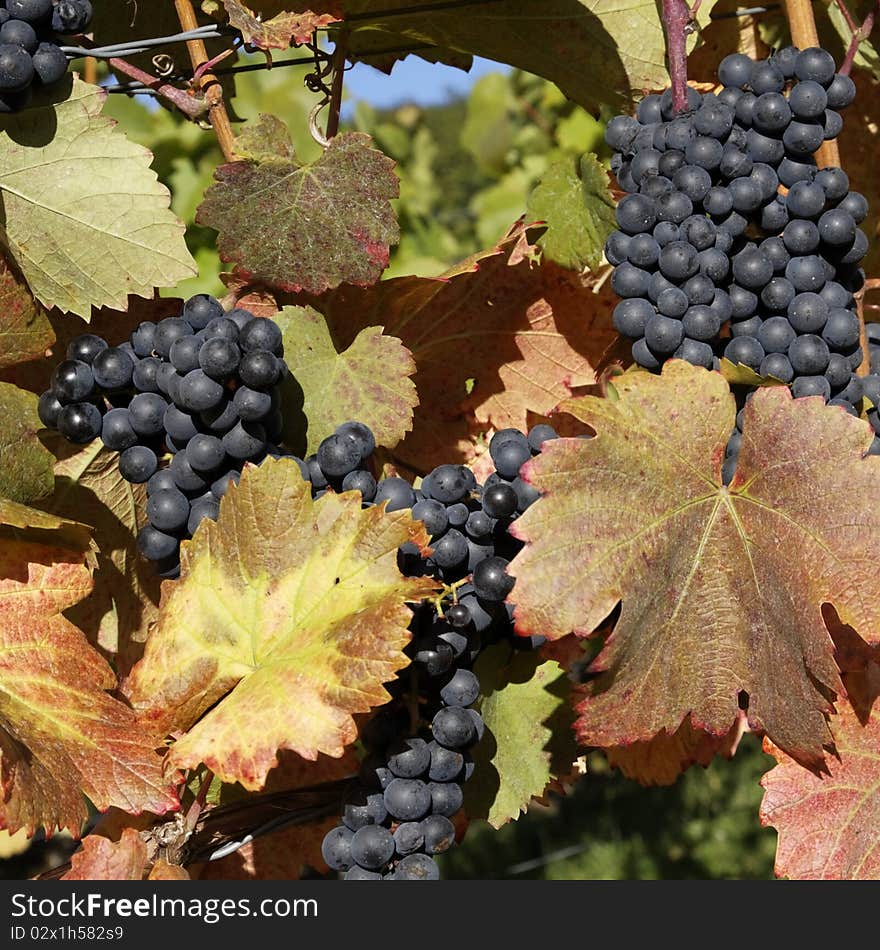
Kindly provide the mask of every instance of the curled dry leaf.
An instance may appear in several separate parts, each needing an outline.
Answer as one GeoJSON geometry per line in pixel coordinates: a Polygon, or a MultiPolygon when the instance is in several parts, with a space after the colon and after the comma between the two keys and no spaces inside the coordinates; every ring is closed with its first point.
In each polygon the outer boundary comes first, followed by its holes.
{"type": "Polygon", "coordinates": [[[147,846],[134,828],[126,828],[117,842],[100,835],[90,834],[84,839],[80,850],[71,857],[71,869],[62,876],[60,880],[142,880],[147,862],[147,846]]]}

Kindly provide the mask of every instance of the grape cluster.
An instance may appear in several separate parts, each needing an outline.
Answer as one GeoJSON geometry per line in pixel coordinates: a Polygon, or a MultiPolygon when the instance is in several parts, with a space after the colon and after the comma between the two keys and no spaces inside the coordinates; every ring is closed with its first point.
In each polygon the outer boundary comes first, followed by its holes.
{"type": "Polygon", "coordinates": [[[282,432],[279,387],[288,370],[284,362],[281,331],[271,319],[258,319],[242,308],[224,311],[219,301],[209,295],[198,295],[187,300],[179,316],[139,324],[128,341],[114,347],[95,334],[84,334],[71,340],[64,360],[53,371],[50,389],[41,395],[38,406],[41,422],[75,444],[85,444],[99,437],[107,448],[117,452],[120,475],[131,483],[147,483],[147,525],[137,534],[141,554],[155,562],[162,578],[178,577],[180,541],[192,535],[204,517],[216,519],[219,503],[230,482],[238,482],[243,464],[282,454],[276,443],[282,432]]]}
{"type": "Polygon", "coordinates": [[[833,57],[823,49],[787,47],[756,63],[743,54],[728,55],[718,67],[722,91],[702,95],[688,88],[686,111],[674,115],[671,90],[641,100],[636,117],[617,116],[607,125],[606,138],[615,151],[611,165],[625,193],[617,208],[618,229],[608,238],[605,254],[614,269],[611,285],[622,299],[612,316],[616,330],[633,340],[632,357],[641,366],[655,371],[671,356],[713,369],[721,356],[790,385],[794,396],[819,395],[851,411],[862,395],[856,371],[862,360],[854,296],[865,280],[859,264],[869,245],[859,225],[868,213],[864,196],[850,190],[848,176],[839,167],[818,168],[813,154],[825,140],[836,138],[843,126],[839,111],[854,100],[855,87],[849,77],[836,73],[833,57]]]}
{"type": "Polygon", "coordinates": [[[62,80],[68,70],[68,59],[59,46],[56,35],[76,34],[85,31],[91,22],[92,8],[90,0],[4,0],[0,5],[0,113],[18,112],[28,105],[34,88],[50,88],[62,80]]]}
{"type": "MultiPolygon", "coordinates": [[[[480,683],[471,668],[482,647],[503,637],[519,649],[539,646],[543,638],[524,638],[514,635],[510,606],[504,602],[515,584],[505,569],[521,544],[509,534],[508,527],[539,495],[518,476],[521,465],[539,452],[544,441],[558,437],[550,426],[538,425],[526,435],[514,429],[501,430],[490,441],[490,456],[496,469],[480,486],[469,468],[449,464],[436,467],[415,490],[404,479],[388,478],[379,482],[374,500],[365,499],[365,505],[387,500],[389,510],[410,509],[430,534],[432,554],[423,558],[414,544],[405,544],[399,551],[400,570],[410,576],[430,575],[444,582],[448,604],[441,610],[427,602],[415,607],[410,628],[413,638],[408,650],[419,678],[420,719],[431,724],[420,729],[412,723],[405,700],[391,703],[370,720],[361,737],[368,751],[359,778],[344,798],[342,823],[326,835],[322,850],[326,863],[349,879],[437,880],[440,873],[433,856],[452,846],[456,832],[451,820],[463,803],[462,783],[469,779],[474,767],[467,750],[482,738],[485,723],[472,705],[480,695],[480,683]]],[[[401,690],[413,695],[406,680],[400,680],[401,690]]]]}

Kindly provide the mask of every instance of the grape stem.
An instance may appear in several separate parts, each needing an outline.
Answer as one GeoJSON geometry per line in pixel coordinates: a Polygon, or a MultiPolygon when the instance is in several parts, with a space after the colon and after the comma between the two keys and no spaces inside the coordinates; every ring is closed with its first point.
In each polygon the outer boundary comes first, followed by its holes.
{"type": "MultiPolygon", "coordinates": [[[[845,76],[850,74],[859,45],[869,37],[873,29],[877,13],[880,8],[880,1],[866,16],[861,26],[856,27],[850,16],[848,22],[853,31],[851,41],[844,59],[838,71],[845,76]]],[[[845,6],[841,6],[842,11],[845,6]]]]}
{"type": "Polygon", "coordinates": [[[190,119],[195,120],[202,118],[208,109],[207,103],[203,100],[192,96],[185,90],[164,82],[137,67],[123,59],[114,57],[109,60],[110,68],[131,78],[141,83],[157,95],[166,99],[190,119]]]}
{"type": "Polygon", "coordinates": [[[662,19],[666,36],[667,58],[671,83],[673,111],[679,113],[685,110],[687,105],[687,35],[694,13],[684,0],[663,0],[662,11],[662,19]]]}

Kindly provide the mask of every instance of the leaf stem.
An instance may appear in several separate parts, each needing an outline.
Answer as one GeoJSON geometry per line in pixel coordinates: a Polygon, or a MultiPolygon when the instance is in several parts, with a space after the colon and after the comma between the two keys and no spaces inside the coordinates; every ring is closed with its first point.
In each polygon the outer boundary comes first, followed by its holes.
{"type": "MultiPolygon", "coordinates": [[[[206,72],[194,80],[195,87],[203,92],[208,109],[208,117],[226,161],[231,162],[235,160],[234,151],[234,136],[224,100],[222,87],[214,74],[206,72]]],[[[197,30],[198,24],[191,0],[175,0],[175,7],[183,31],[197,30]]],[[[209,59],[203,39],[192,39],[186,43],[195,77],[199,70],[209,59]]]]}
{"type": "Polygon", "coordinates": [[[162,81],[121,58],[113,58],[109,60],[110,68],[131,78],[141,83],[158,95],[166,99],[190,119],[198,119],[205,115],[208,107],[206,102],[194,97],[184,90],[162,81]]]}
{"type": "Polygon", "coordinates": [[[877,13],[880,8],[880,1],[866,16],[860,27],[849,21],[853,34],[845,57],[838,71],[845,76],[850,74],[859,45],[869,37],[874,27],[877,13]]]}
{"type": "Polygon", "coordinates": [[[673,112],[679,113],[685,110],[687,105],[687,59],[686,42],[687,30],[692,18],[692,13],[685,0],[663,0],[662,9],[662,19],[666,37],[667,59],[672,91],[673,112]]]}
{"type": "Polygon", "coordinates": [[[843,16],[851,32],[855,33],[858,28],[858,25],[844,0],[835,0],[835,3],[843,16]]]}

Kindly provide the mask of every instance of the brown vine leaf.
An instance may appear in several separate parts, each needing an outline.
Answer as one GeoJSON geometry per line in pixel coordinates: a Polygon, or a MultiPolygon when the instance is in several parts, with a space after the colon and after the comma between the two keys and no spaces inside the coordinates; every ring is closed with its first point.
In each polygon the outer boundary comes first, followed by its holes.
{"type": "Polygon", "coordinates": [[[76,518],[92,527],[98,546],[93,592],[67,612],[68,618],[85,633],[90,642],[115,655],[116,670],[123,676],[139,657],[150,626],[158,617],[159,589],[160,582],[153,566],[138,554],[136,534],[147,521],[145,513],[146,495],[145,486],[130,484],[119,475],[117,454],[104,449],[99,441],[76,450],[55,434],[47,440],[59,457],[55,465],[55,491],[42,507],[63,517],[76,518]]]}
{"type": "Polygon", "coordinates": [[[358,420],[372,428],[378,445],[393,448],[413,426],[413,410],[419,400],[411,377],[417,370],[412,356],[399,339],[384,334],[380,326],[364,328],[348,348],[338,353],[325,319],[311,307],[286,307],[273,318],[283,332],[286,361],[292,373],[282,388],[282,409],[285,419],[284,441],[291,446],[304,445],[306,454],[315,452],[320,442],[344,420],[358,420]]]}
{"type": "Polygon", "coordinates": [[[545,415],[577,388],[596,382],[596,369],[605,351],[617,336],[611,324],[612,298],[610,288],[602,287],[552,263],[535,264],[527,229],[519,224],[496,249],[467,259],[438,279],[404,277],[385,280],[365,290],[347,286],[308,302],[325,315],[337,348],[346,348],[363,327],[380,325],[412,352],[416,365],[415,383],[421,404],[415,410],[412,430],[394,452],[396,460],[419,473],[445,462],[470,460],[476,453],[475,440],[489,428],[526,427],[534,415],[545,415]]]}
{"type": "Polygon", "coordinates": [[[83,839],[81,849],[72,856],[70,870],[62,876],[60,880],[119,880],[138,881],[142,880],[147,862],[147,847],[138,832],[132,828],[124,828],[120,840],[114,841],[97,834],[91,834],[83,839]]]}
{"type": "Polygon", "coordinates": [[[695,727],[718,737],[727,733],[737,716],[740,698],[748,699],[748,722],[809,768],[821,769],[832,740],[825,717],[832,709],[829,694],[843,692],[821,606],[827,602],[865,639],[878,638],[880,602],[862,595],[880,584],[880,566],[874,553],[880,532],[880,512],[869,501],[880,474],[880,461],[865,454],[872,438],[869,425],[815,399],[793,400],[785,387],[758,389],[746,407],[743,443],[735,477],[728,487],[721,484],[720,466],[735,417],[734,399],[721,375],[670,360],[660,376],[631,371],[614,379],[614,398],[584,397],[560,407],[596,431],[595,439],[554,441],[525,468],[525,476],[545,495],[515,524],[515,533],[528,543],[513,562],[518,629],[558,638],[572,631],[586,637],[622,601],[620,618],[593,668],[605,671],[591,684],[576,727],[582,743],[606,748],[650,740],[663,730],[673,734],[687,716],[695,727]]]}
{"type": "MultiPolygon", "coordinates": [[[[114,804],[132,813],[148,810],[162,814],[178,806],[176,795],[162,779],[160,755],[133,711],[108,693],[118,685],[112,669],[62,613],[90,593],[93,583],[81,549],[53,546],[36,539],[52,535],[52,516],[37,511],[29,519],[38,528],[3,537],[0,553],[0,823],[9,830],[66,827],[77,835],[87,815],[83,794],[101,811],[114,804]]],[[[7,506],[8,521],[26,520],[7,506]]]]}
{"type": "Polygon", "coordinates": [[[267,459],[260,467],[246,466],[239,486],[223,497],[217,522],[204,521],[191,542],[183,543],[181,580],[164,586],[159,623],[129,681],[132,702],[152,721],[158,733],[186,731],[169,751],[169,766],[196,767],[202,762],[224,782],[240,782],[247,790],[261,789],[280,749],[290,749],[311,760],[321,752],[338,758],[357,735],[352,713],[363,712],[389,699],[383,684],[408,662],[401,650],[408,641],[409,601],[418,601],[436,588],[430,579],[403,579],[397,568],[397,546],[411,539],[423,547],[428,543],[423,526],[404,511],[385,515],[383,506],[361,510],[360,493],[327,494],[315,503],[295,461],[267,459]]]}
{"type": "Polygon", "coordinates": [[[394,162],[372,146],[372,139],[364,133],[350,132],[336,136],[316,162],[304,165],[281,156],[264,162],[240,161],[220,166],[215,173],[216,183],[209,188],[195,218],[198,223],[218,231],[218,248],[222,261],[233,262],[240,274],[285,290],[318,293],[344,282],[365,286],[374,283],[388,265],[390,245],[399,241],[399,230],[391,201],[399,195],[399,183],[394,171],[394,162]]]}
{"type": "Polygon", "coordinates": [[[43,428],[37,413],[37,399],[34,394],[7,383],[0,383],[0,496],[22,504],[30,504],[52,493],[54,482],[52,468],[54,460],[50,452],[42,445],[36,433],[43,428]]]}
{"type": "Polygon", "coordinates": [[[0,253],[0,369],[40,356],[54,342],[55,336],[45,310],[35,301],[26,284],[11,266],[4,255],[0,253]]]}
{"type": "Polygon", "coordinates": [[[649,741],[637,742],[627,746],[612,747],[605,750],[610,765],[618,769],[627,777],[647,786],[664,786],[673,784],[684,771],[693,765],[708,766],[717,754],[729,759],[734,757],[746,726],[745,716],[741,712],[726,735],[714,736],[694,727],[688,719],[684,720],[676,732],[671,735],[663,731],[649,741]]]}
{"type": "Polygon", "coordinates": [[[848,704],[842,703],[833,721],[834,735],[839,758],[831,761],[827,775],[817,776],[807,771],[766,738],[764,747],[779,763],[763,776],[761,783],[765,790],[760,812],[761,823],[775,828],[778,833],[775,873],[779,876],[802,880],[880,880],[880,718],[876,715],[864,726],[848,704]]]}
{"type": "MultiPolygon", "coordinates": [[[[290,0],[284,0],[280,3],[271,3],[252,2],[253,9],[238,0],[220,0],[229,24],[241,32],[245,43],[263,50],[274,49],[286,49],[294,43],[303,44],[309,41],[316,30],[322,29],[340,18],[330,13],[317,13],[307,10],[300,12],[289,12],[290,0]],[[277,13],[273,12],[275,7],[281,7],[277,13]]],[[[208,5],[203,4],[203,9],[210,13],[219,12],[218,0],[209,0],[208,5]]]]}

